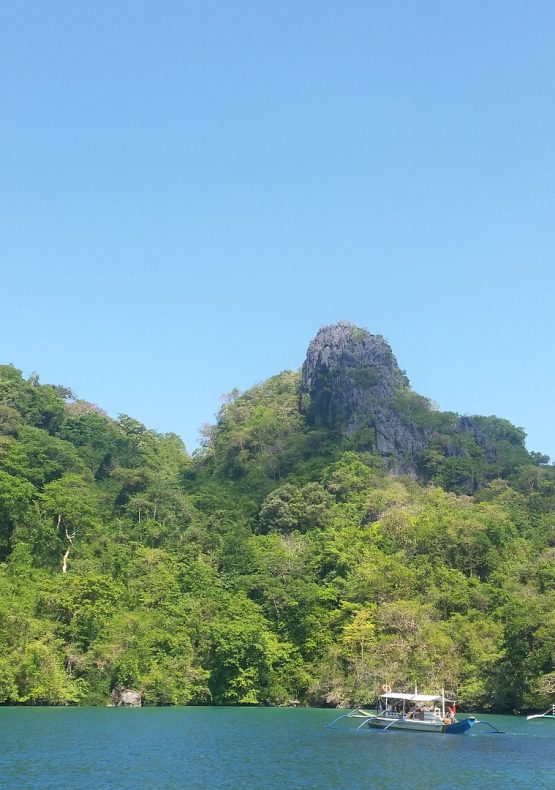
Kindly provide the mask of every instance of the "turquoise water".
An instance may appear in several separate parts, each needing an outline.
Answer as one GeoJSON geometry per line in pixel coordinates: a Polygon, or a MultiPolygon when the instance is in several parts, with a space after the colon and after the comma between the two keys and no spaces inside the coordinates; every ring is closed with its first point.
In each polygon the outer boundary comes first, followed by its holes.
{"type": "Polygon", "coordinates": [[[496,735],[479,726],[463,736],[392,732],[348,732],[324,729],[338,714],[333,710],[245,708],[157,708],[135,709],[97,708],[0,708],[0,787],[5,788],[39,788],[43,790],[66,788],[194,788],[265,789],[390,788],[401,786],[436,788],[555,788],[555,721],[527,721],[519,717],[481,716],[509,734],[496,735]]]}

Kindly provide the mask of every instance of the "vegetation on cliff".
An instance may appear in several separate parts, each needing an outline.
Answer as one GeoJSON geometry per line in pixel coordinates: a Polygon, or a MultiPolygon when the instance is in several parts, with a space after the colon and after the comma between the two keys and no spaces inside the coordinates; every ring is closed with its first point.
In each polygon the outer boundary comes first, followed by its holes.
{"type": "MultiPolygon", "coordinates": [[[[555,470],[544,455],[526,452],[523,432],[503,419],[439,413],[397,373],[384,403],[357,392],[380,386],[369,360],[357,364],[349,357],[348,386],[336,366],[332,386],[320,365],[317,378],[328,392],[315,398],[298,372],[285,372],[225,401],[216,424],[205,431],[203,447],[190,458],[177,435],[159,435],[125,414],[115,420],[62,387],[45,385],[10,366],[0,366],[0,702],[36,704],[106,703],[115,683],[139,688],[147,704],[285,704],[292,700],[321,705],[369,702],[383,684],[451,689],[469,707],[521,710],[548,703],[555,686],[555,470]],[[353,430],[328,424],[315,405],[334,409],[353,430]],[[347,390],[350,399],[339,412],[334,397],[347,390]],[[387,448],[375,435],[388,423],[387,448]],[[359,419],[349,409],[357,403],[367,409],[359,419]]],[[[358,329],[353,342],[367,344],[367,333],[358,329]]]]}

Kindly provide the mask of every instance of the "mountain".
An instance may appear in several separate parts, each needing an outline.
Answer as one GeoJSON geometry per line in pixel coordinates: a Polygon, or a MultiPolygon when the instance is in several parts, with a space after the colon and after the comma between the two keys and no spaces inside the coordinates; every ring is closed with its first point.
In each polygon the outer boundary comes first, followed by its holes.
{"type": "Polygon", "coordinates": [[[286,371],[226,399],[215,425],[205,429],[203,447],[190,457],[176,434],[157,434],[126,414],[112,420],[100,407],[79,399],[65,386],[44,384],[9,365],[0,366],[0,704],[108,704],[115,686],[138,689],[146,704],[288,704],[344,705],[369,702],[383,684],[434,689],[442,685],[456,692],[463,705],[509,711],[547,705],[555,684],[555,470],[544,455],[525,451],[524,432],[503,419],[441,412],[412,390],[385,339],[344,322],[320,330],[310,345],[302,371],[286,371]]]}
{"type": "Polygon", "coordinates": [[[414,459],[420,455],[426,443],[423,431],[410,421],[404,420],[399,410],[399,396],[408,389],[408,378],[400,369],[390,347],[384,339],[345,322],[322,328],[310,344],[302,370],[302,378],[300,394],[302,410],[309,424],[322,426],[344,437],[361,437],[361,441],[366,440],[369,449],[383,456],[414,459]]]}
{"type": "Polygon", "coordinates": [[[525,432],[506,420],[492,416],[462,416],[434,408],[430,400],[414,392],[385,338],[345,322],[321,328],[309,346],[301,374],[287,372],[255,387],[240,397],[238,392],[220,413],[218,423],[212,431],[209,445],[231,478],[240,479],[249,469],[250,459],[257,457],[257,467],[271,467],[271,476],[287,474],[297,452],[314,463],[341,448],[370,454],[389,471],[398,474],[407,474],[424,482],[436,483],[449,490],[471,494],[491,480],[513,478],[522,468],[548,462],[549,458],[538,453],[530,454],[525,447],[525,432]]]}
{"type": "Polygon", "coordinates": [[[381,336],[372,334],[347,322],[322,328],[311,343],[302,369],[301,406],[309,425],[321,425],[343,437],[354,440],[357,447],[378,454],[387,461],[388,468],[398,473],[406,473],[439,482],[451,489],[472,492],[486,480],[499,476],[506,477],[531,459],[525,448],[525,432],[496,417],[464,417],[435,410],[429,400],[412,391],[405,372],[400,370],[391,348],[381,336]]]}

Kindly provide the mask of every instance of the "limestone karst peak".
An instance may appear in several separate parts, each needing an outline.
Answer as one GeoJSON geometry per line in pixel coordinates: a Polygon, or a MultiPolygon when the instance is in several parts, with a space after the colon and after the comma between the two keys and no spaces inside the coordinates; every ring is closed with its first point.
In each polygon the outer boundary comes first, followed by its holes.
{"type": "Polygon", "coordinates": [[[412,469],[414,457],[424,448],[424,438],[414,425],[408,425],[401,419],[396,408],[396,399],[399,392],[408,387],[407,375],[400,369],[390,346],[380,334],[374,334],[347,321],[321,328],[310,344],[302,370],[301,405],[309,424],[330,429],[347,438],[365,432],[368,448],[385,456],[409,459],[408,466],[412,469]]]}

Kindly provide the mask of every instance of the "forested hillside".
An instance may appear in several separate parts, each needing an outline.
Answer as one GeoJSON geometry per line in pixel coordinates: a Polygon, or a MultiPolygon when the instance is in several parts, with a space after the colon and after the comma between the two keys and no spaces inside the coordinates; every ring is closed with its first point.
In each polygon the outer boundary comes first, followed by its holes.
{"type": "Polygon", "coordinates": [[[177,435],[155,433],[126,414],[112,420],[100,408],[75,398],[70,390],[25,377],[11,365],[0,366],[0,702],[7,704],[106,704],[116,683],[141,690],[146,704],[282,704],[345,705],[370,701],[382,685],[453,690],[467,707],[517,711],[549,705],[555,688],[555,470],[546,456],[525,450],[525,433],[499,417],[467,417],[439,411],[425,398],[414,393],[385,341],[349,324],[322,329],[311,345],[302,371],[284,372],[242,394],[235,391],[227,398],[215,425],[205,428],[202,449],[189,456],[177,435]]]}

